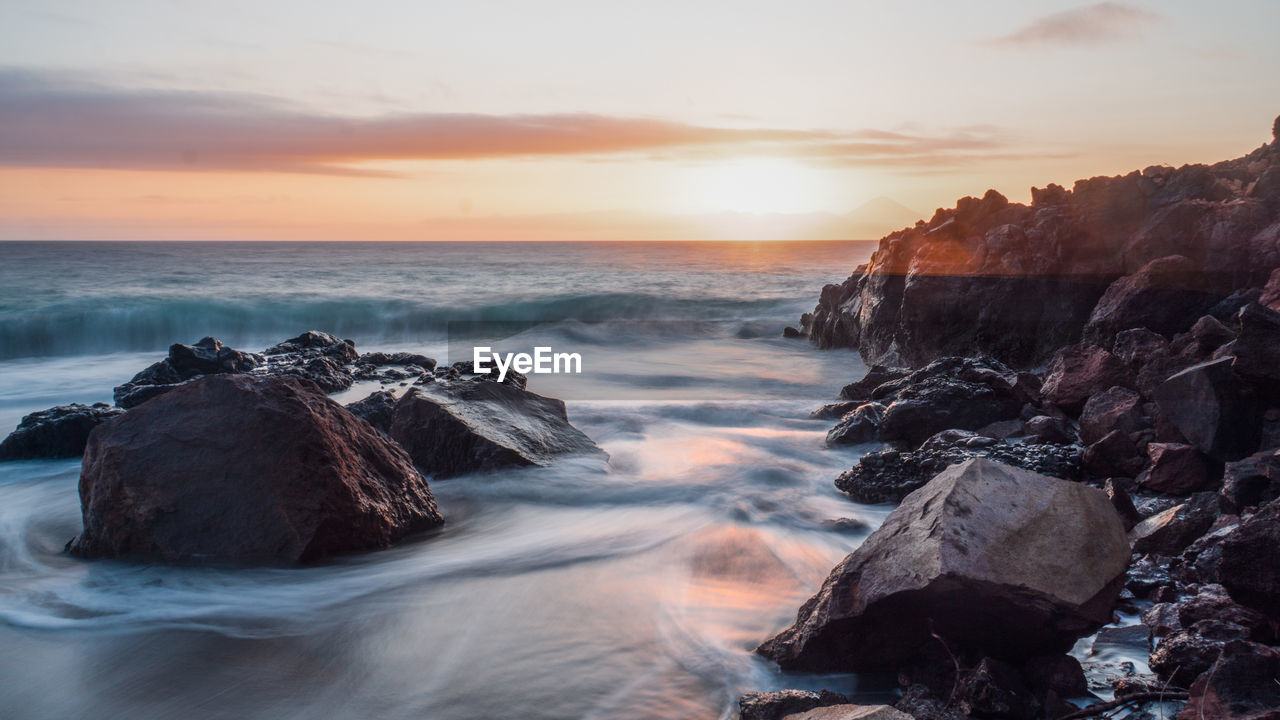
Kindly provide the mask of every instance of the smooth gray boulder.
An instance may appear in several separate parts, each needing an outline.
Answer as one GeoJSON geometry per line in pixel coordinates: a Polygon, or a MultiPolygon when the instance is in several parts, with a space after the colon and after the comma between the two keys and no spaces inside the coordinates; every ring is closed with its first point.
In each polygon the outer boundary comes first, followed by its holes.
{"type": "Polygon", "coordinates": [[[914,660],[940,636],[951,650],[1016,661],[1034,656],[1066,652],[1076,640],[1108,622],[1131,556],[1123,525],[1103,492],[1077,483],[1055,479],[984,459],[973,459],[947,468],[923,487],[907,496],[880,528],[833,570],[818,593],[801,607],[795,623],[757,649],[786,670],[825,672],[893,670],[914,660]]]}

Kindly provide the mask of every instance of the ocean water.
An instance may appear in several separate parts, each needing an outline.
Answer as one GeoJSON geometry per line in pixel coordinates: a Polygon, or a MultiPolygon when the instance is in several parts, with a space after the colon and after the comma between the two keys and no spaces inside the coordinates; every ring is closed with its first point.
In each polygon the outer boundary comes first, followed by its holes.
{"type": "MultiPolygon", "coordinates": [[[[546,468],[476,474],[431,483],[448,524],[440,535],[300,569],[183,567],[74,559],[62,547],[79,530],[78,461],[23,461],[0,466],[0,717],[207,718],[734,718],[739,693],[787,687],[825,687],[882,698],[885,678],[784,676],[750,650],[785,625],[834,564],[881,522],[889,507],[856,505],[836,493],[831,481],[866,448],[827,450],[822,443],[829,424],[807,416],[865,370],[851,351],[824,352],[778,334],[814,304],[822,284],[841,281],[873,249],[869,243],[587,244],[40,244],[0,243],[0,421],[6,433],[23,414],[58,403],[109,400],[112,387],[163,355],[167,344],[213,335],[238,348],[259,349],[306,329],[325,329],[355,340],[361,349],[412,350],[447,359],[450,322],[522,322],[510,346],[548,345],[582,353],[589,370],[578,376],[532,376],[529,389],[567,398],[570,418],[609,453],[609,460],[569,458],[546,468]],[[833,527],[839,517],[861,520],[866,530],[833,527]]],[[[344,403],[376,388],[364,383],[338,396],[344,403]]]]}

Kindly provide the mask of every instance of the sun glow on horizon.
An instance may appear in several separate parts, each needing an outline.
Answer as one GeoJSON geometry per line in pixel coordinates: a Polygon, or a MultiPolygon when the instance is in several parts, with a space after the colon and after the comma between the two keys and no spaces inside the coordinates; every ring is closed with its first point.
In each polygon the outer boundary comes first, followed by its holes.
{"type": "Polygon", "coordinates": [[[805,213],[828,209],[835,194],[833,184],[824,171],[789,160],[776,158],[748,158],[692,170],[683,191],[690,204],[700,211],[755,213],[805,213]]]}

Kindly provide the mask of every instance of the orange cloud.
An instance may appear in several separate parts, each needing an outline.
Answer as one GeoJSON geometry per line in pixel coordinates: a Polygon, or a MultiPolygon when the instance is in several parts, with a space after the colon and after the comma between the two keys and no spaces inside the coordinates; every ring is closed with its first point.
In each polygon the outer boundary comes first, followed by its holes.
{"type": "Polygon", "coordinates": [[[1021,47],[1045,45],[1092,45],[1129,38],[1144,26],[1159,21],[1161,16],[1138,7],[1116,2],[1101,2],[1047,15],[1031,22],[1010,34],[988,40],[986,44],[998,47],[1021,47]]]}
{"type": "Polygon", "coordinates": [[[476,159],[645,153],[653,157],[698,159],[745,153],[781,155],[843,165],[905,165],[954,164],[958,159],[982,157],[1003,144],[992,131],[964,131],[932,136],[877,130],[847,131],[712,127],[651,118],[618,117],[593,114],[495,115],[453,113],[407,114],[367,118],[343,117],[309,112],[266,97],[223,93],[133,90],[88,83],[69,76],[0,69],[0,164],[15,167],[50,167],[155,170],[235,170],[392,177],[395,172],[360,165],[387,161],[476,159]]]}

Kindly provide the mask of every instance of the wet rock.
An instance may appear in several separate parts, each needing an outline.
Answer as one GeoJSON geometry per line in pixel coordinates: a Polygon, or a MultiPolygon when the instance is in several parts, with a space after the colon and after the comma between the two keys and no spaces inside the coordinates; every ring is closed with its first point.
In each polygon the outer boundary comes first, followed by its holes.
{"type": "Polygon", "coordinates": [[[335,356],[321,355],[308,359],[302,365],[283,367],[277,365],[272,369],[274,374],[299,377],[313,382],[327,393],[339,392],[350,388],[354,381],[352,373],[348,372],[335,356]]]}
{"type": "Polygon", "coordinates": [[[786,716],[783,720],[912,720],[911,716],[893,707],[886,705],[866,705],[843,704],[822,707],[786,716]]]}
{"type": "Polygon", "coordinates": [[[949,429],[975,430],[996,421],[1015,418],[1028,398],[1016,387],[1014,374],[1004,366],[989,360],[951,357],[938,360],[902,379],[879,387],[873,395],[887,403],[880,425],[880,440],[887,442],[899,442],[914,447],[938,432],[949,429]],[[891,401],[884,395],[886,388],[894,388],[891,401]]]}
{"type": "Polygon", "coordinates": [[[740,720],[780,720],[786,716],[825,706],[848,704],[848,699],[845,695],[826,690],[816,692],[803,690],[783,690],[774,692],[756,693],[747,693],[739,699],[740,720]]]}
{"type": "Polygon", "coordinates": [[[1209,460],[1194,447],[1190,445],[1176,443],[1154,443],[1147,444],[1147,451],[1150,462],[1149,470],[1141,480],[1140,484],[1143,488],[1172,495],[1184,495],[1209,487],[1214,481],[1216,474],[1215,469],[1209,460]]]}
{"type": "Polygon", "coordinates": [[[1280,651],[1261,644],[1238,640],[1225,643],[1213,669],[1199,676],[1191,685],[1189,703],[1178,716],[1178,720],[1272,720],[1280,715],[1280,662],[1280,651]]]}
{"type": "Polygon", "coordinates": [[[1280,497],[1280,450],[1273,448],[1256,453],[1238,461],[1226,463],[1221,494],[1230,511],[1237,513],[1248,507],[1261,505],[1272,501],[1280,497]]]}
{"type": "Polygon", "coordinates": [[[835,486],[857,502],[866,503],[900,502],[907,494],[923,486],[946,468],[973,458],[986,458],[1041,474],[1067,479],[1074,479],[1080,476],[1079,448],[1075,446],[1047,444],[1039,445],[1012,443],[979,444],[971,446],[966,443],[949,446],[935,445],[931,448],[908,452],[889,450],[866,454],[853,468],[836,477],[835,486]]]}
{"type": "MultiPolygon", "coordinates": [[[[527,386],[528,377],[509,368],[503,379],[499,380],[501,374],[495,366],[485,374],[476,373],[473,361],[468,361],[453,362],[451,376],[455,377],[466,376],[473,376],[471,380],[500,382],[523,391],[527,386]]],[[[439,376],[439,368],[436,375],[439,376]]]]}
{"type": "Polygon", "coordinates": [[[941,700],[928,687],[921,683],[916,683],[909,686],[895,705],[897,709],[901,710],[917,720],[966,720],[966,716],[956,707],[941,700]]]}
{"type": "Polygon", "coordinates": [[[1269,643],[1275,641],[1277,622],[1262,613],[1234,602],[1223,586],[1214,584],[1200,585],[1197,594],[1179,600],[1173,607],[1176,608],[1178,627],[1194,627],[1202,621],[1210,621],[1237,626],[1245,630],[1247,638],[1259,642],[1269,643]]]}
{"type": "Polygon", "coordinates": [[[68,458],[82,455],[90,432],[99,425],[122,414],[123,410],[111,407],[104,403],[96,403],[92,405],[74,404],[55,407],[29,414],[23,417],[14,431],[0,443],[0,460],[11,460],[45,458],[68,458]]]}
{"type": "Polygon", "coordinates": [[[547,465],[558,455],[573,453],[601,453],[600,449],[584,434],[568,422],[563,401],[538,395],[507,384],[484,381],[438,382],[410,389],[398,402],[395,409],[389,435],[407,450],[414,463],[424,472],[441,478],[482,470],[520,466],[547,465]]]}
{"type": "Polygon", "coordinates": [[[438,526],[443,522],[425,478],[413,467],[404,451],[327,397],[313,383],[291,378],[214,375],[183,385],[97,428],[89,438],[80,481],[84,531],[68,545],[73,553],[86,557],[130,556],[165,561],[225,560],[290,563],[311,561],[338,553],[386,547],[409,534],[438,526]]]}
{"type": "Polygon", "coordinates": [[[800,330],[791,326],[785,326],[782,332],[782,337],[789,339],[799,339],[807,336],[800,330]]]}
{"type": "Polygon", "coordinates": [[[1167,338],[1146,328],[1134,328],[1119,332],[1116,336],[1112,348],[1113,354],[1135,373],[1153,359],[1162,357],[1167,355],[1169,350],[1169,342],[1167,338]]]}
{"type": "Polygon", "coordinates": [[[1204,569],[1204,581],[1217,582],[1224,586],[1236,601],[1280,619],[1280,553],[1275,550],[1280,547],[1280,502],[1271,502],[1224,533],[1211,556],[1197,563],[1197,570],[1204,569]]]}
{"type": "Polygon", "coordinates": [[[861,405],[844,415],[839,423],[827,433],[826,442],[827,446],[834,446],[869,443],[879,440],[879,427],[886,408],[880,403],[870,402],[861,405]]]}
{"type": "Polygon", "coordinates": [[[843,387],[840,393],[842,399],[858,402],[865,402],[872,399],[872,393],[879,387],[887,383],[904,378],[913,372],[910,369],[880,365],[873,365],[868,369],[863,378],[843,387]]]}
{"type": "Polygon", "coordinates": [[[1260,435],[1260,413],[1246,389],[1233,372],[1231,358],[1222,358],[1192,366],[1170,377],[1155,390],[1154,397],[1162,413],[1190,443],[1209,456],[1219,460],[1236,460],[1256,450],[1260,435]]]}
{"type": "Polygon", "coordinates": [[[1106,291],[1095,307],[1082,335],[1087,342],[1109,346],[1119,332],[1134,328],[1144,328],[1167,336],[1188,330],[1195,321],[1222,299],[1222,294],[1210,291],[1202,265],[1180,255],[1172,255],[1150,261],[1136,272],[1115,281],[1106,291]]]}
{"type": "Polygon", "coordinates": [[[309,358],[320,356],[330,357],[342,365],[354,363],[360,360],[360,355],[355,349],[355,343],[324,332],[312,330],[273,346],[264,351],[264,355],[271,356],[292,354],[309,358]]]}
{"type": "Polygon", "coordinates": [[[1104,478],[1116,476],[1135,477],[1146,464],[1146,460],[1127,434],[1121,430],[1114,430],[1085,449],[1082,455],[1082,466],[1095,477],[1104,478]]]}
{"type": "Polygon", "coordinates": [[[1177,555],[1208,531],[1217,517],[1217,496],[1212,493],[1200,493],[1189,501],[1147,518],[1134,527],[1129,536],[1134,552],[1142,554],[1155,553],[1167,556],[1177,555]]]}
{"type": "Polygon", "coordinates": [[[920,490],[908,496],[875,533],[833,570],[820,591],[801,608],[796,623],[757,649],[787,670],[830,671],[893,669],[918,657],[922,649],[936,644],[935,633],[952,649],[1008,661],[1067,651],[1076,639],[1107,623],[1129,560],[1129,547],[1121,524],[1103,493],[1080,484],[1053,479],[983,459],[973,459],[945,471],[920,490]]]}
{"type": "Polygon", "coordinates": [[[1121,430],[1127,435],[1144,428],[1143,402],[1140,394],[1127,388],[1116,386],[1090,397],[1085,404],[1079,419],[1081,440],[1086,444],[1092,444],[1114,430],[1121,430]]]}
{"type": "Polygon", "coordinates": [[[397,400],[395,394],[389,391],[380,390],[361,400],[345,405],[348,411],[367,422],[375,428],[385,433],[389,433],[397,400]]]}
{"type": "Polygon", "coordinates": [[[114,399],[117,405],[123,408],[132,408],[152,398],[165,393],[186,382],[205,375],[249,372],[263,363],[263,358],[259,355],[236,350],[226,346],[214,337],[206,337],[192,345],[175,344],[170,346],[167,357],[138,373],[128,382],[114,388],[114,399]]]}
{"type": "Polygon", "coordinates": [[[1156,556],[1145,556],[1140,558],[1130,567],[1125,583],[1125,587],[1139,597],[1148,597],[1154,591],[1174,584],[1168,565],[1168,559],[1156,556]]]}
{"type": "Polygon", "coordinates": [[[1135,506],[1129,493],[1115,477],[1105,481],[1103,489],[1124,524],[1126,531],[1130,530],[1143,519],[1135,506]]]}
{"type": "Polygon", "coordinates": [[[1208,670],[1218,658],[1224,643],[1219,640],[1204,637],[1191,629],[1185,628],[1173,632],[1161,639],[1149,659],[1149,666],[1163,681],[1176,686],[1186,687],[1200,675],[1208,670]]]}
{"type": "Polygon", "coordinates": [[[1154,604],[1143,612],[1141,616],[1143,624],[1147,626],[1154,637],[1163,637],[1179,630],[1183,627],[1179,617],[1179,609],[1177,604],[1170,602],[1163,602],[1154,604]]]}
{"type": "Polygon", "coordinates": [[[420,354],[405,352],[394,352],[390,353],[380,352],[370,352],[359,355],[359,363],[378,367],[385,366],[416,366],[426,371],[434,370],[437,363],[435,359],[420,354]]]}
{"type": "Polygon", "coordinates": [[[843,401],[824,405],[810,413],[809,418],[817,420],[825,420],[840,419],[864,403],[851,401],[843,401]]]}
{"type": "Polygon", "coordinates": [[[1064,347],[1056,353],[1048,368],[1043,388],[1044,398],[1071,414],[1078,414],[1091,397],[1112,387],[1132,388],[1134,384],[1130,371],[1119,358],[1103,348],[1093,344],[1083,343],[1064,347]]]}

